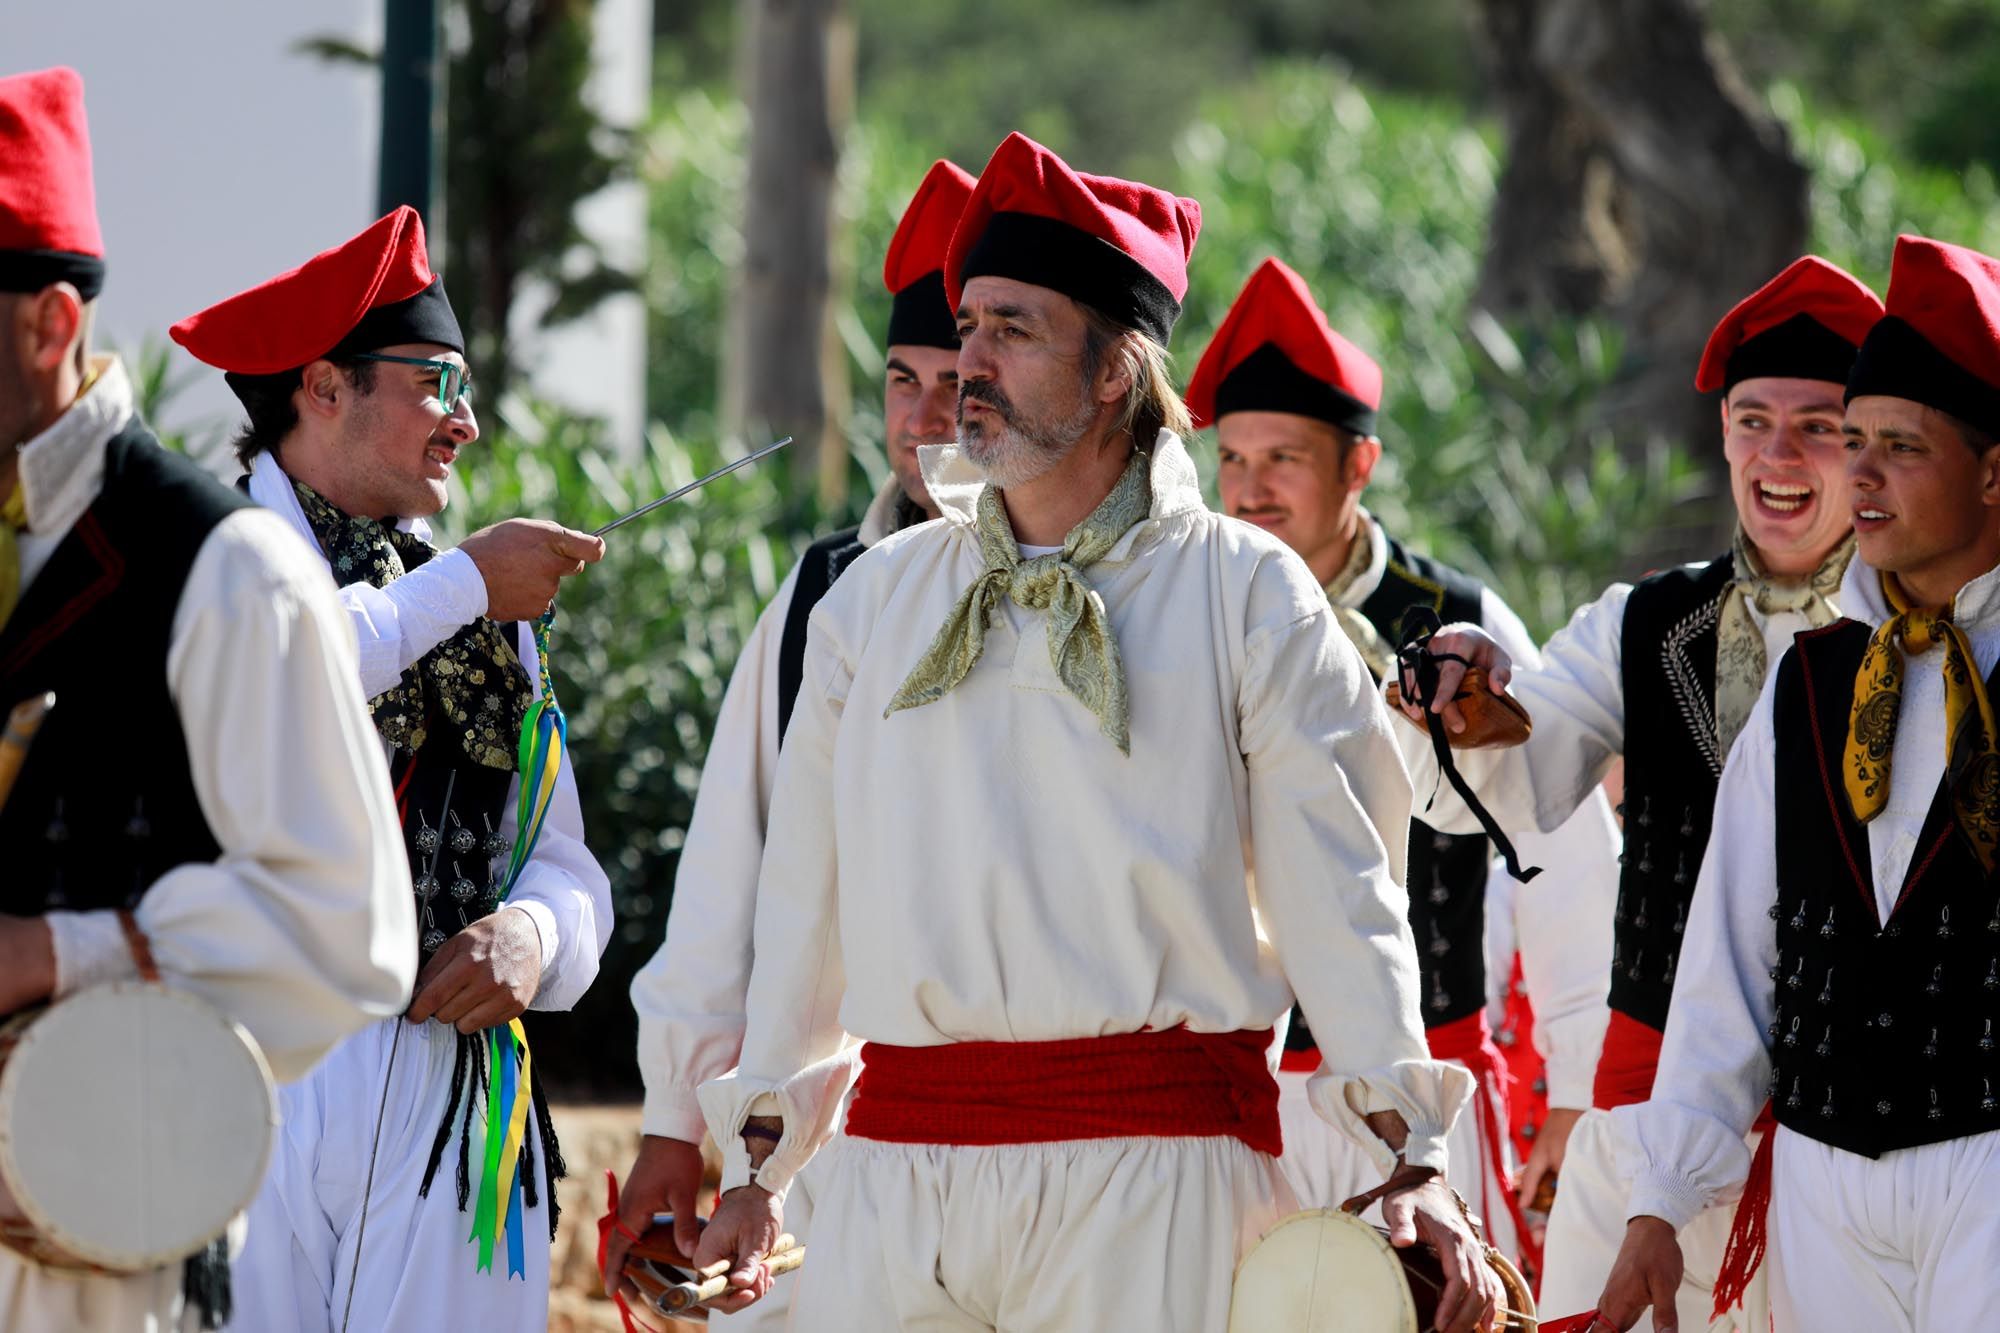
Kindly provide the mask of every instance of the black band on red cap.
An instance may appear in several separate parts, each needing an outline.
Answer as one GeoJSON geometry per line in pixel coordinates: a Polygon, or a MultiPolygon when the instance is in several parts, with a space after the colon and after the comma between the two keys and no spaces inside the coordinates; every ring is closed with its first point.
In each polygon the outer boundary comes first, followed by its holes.
{"type": "Polygon", "coordinates": [[[1305,373],[1273,342],[1266,342],[1236,365],[1216,387],[1214,416],[1217,420],[1236,411],[1268,411],[1289,413],[1320,420],[1361,437],[1374,436],[1378,422],[1377,411],[1331,384],[1305,373]]]}
{"type": "Polygon", "coordinates": [[[894,294],[885,346],[918,345],[956,351],[959,346],[955,315],[948,302],[941,269],[936,269],[913,281],[894,294]]]}
{"type": "Polygon", "coordinates": [[[0,250],[0,291],[19,293],[37,292],[58,282],[67,282],[74,286],[85,302],[95,299],[103,288],[106,270],[105,261],[99,257],[73,252],[49,250],[0,250]]]}
{"type": "Polygon", "coordinates": [[[465,340],[439,278],[434,278],[427,287],[408,299],[371,308],[345,337],[326,355],[334,359],[407,343],[435,343],[465,354],[465,340]]]}
{"type": "Polygon", "coordinates": [[[1064,222],[1031,213],[995,212],[962,263],[958,277],[961,285],[978,276],[998,276],[1054,290],[1093,308],[1120,325],[1146,334],[1164,346],[1182,309],[1166,286],[1140,263],[1111,243],[1064,222]]]}
{"type": "Polygon", "coordinates": [[[1846,401],[1869,395],[1891,396],[1917,402],[1949,414],[1982,431],[2000,436],[2000,390],[1955,363],[1905,320],[1891,314],[1875,323],[1857,354],[1846,386],[1846,401]]]}
{"type": "Polygon", "coordinates": [[[1820,380],[1844,385],[1857,355],[1855,346],[1809,314],[1800,313],[1740,343],[1728,357],[1723,388],[1725,395],[1743,380],[1769,377],[1820,380]]]}

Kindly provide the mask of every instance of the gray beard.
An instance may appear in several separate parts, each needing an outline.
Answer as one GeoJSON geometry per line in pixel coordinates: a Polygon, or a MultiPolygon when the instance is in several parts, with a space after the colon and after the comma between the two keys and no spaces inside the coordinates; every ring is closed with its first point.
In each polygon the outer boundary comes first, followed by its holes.
{"type": "Polygon", "coordinates": [[[1098,409],[1086,399],[1069,418],[1048,425],[1032,436],[1014,423],[1004,423],[989,435],[982,429],[982,437],[975,442],[961,429],[962,446],[968,459],[978,466],[990,484],[1003,491],[1024,486],[1049,472],[1068,456],[1089,429],[1098,409]]]}

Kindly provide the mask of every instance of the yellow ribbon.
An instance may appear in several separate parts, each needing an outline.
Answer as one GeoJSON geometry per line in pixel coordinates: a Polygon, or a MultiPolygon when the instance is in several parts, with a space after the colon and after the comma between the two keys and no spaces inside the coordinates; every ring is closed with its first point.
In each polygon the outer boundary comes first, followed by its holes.
{"type": "Polygon", "coordinates": [[[16,482],[4,501],[0,501],[0,627],[4,627],[19,600],[21,577],[19,549],[16,533],[26,527],[25,496],[17,475],[16,482]]]}
{"type": "Polygon", "coordinates": [[[1893,749],[1902,697],[1903,653],[1919,655],[1938,645],[1945,649],[1942,667],[1946,698],[1947,756],[1946,778],[1958,823],[1985,869],[1990,873],[2000,852],[2000,747],[1993,709],[1970,644],[1962,629],[1950,620],[1950,608],[1911,607],[1894,576],[1881,575],[1883,591],[1893,614],[1872,636],[1859,668],[1843,759],[1843,780],[1854,818],[1865,824],[1883,811],[1888,801],[1893,749]]]}

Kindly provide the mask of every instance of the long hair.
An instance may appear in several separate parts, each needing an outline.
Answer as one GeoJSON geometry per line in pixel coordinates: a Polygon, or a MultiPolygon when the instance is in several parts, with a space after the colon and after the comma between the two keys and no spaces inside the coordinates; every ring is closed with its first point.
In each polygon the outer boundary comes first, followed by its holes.
{"type": "Polygon", "coordinates": [[[1180,393],[1174,388],[1170,371],[1171,357],[1166,348],[1146,334],[1118,324],[1094,308],[1080,303],[1086,322],[1084,369],[1086,381],[1094,379],[1108,357],[1118,357],[1129,386],[1120,406],[1115,429],[1129,434],[1135,447],[1149,451],[1161,429],[1168,430],[1185,440],[1193,433],[1192,421],[1180,393]]]}

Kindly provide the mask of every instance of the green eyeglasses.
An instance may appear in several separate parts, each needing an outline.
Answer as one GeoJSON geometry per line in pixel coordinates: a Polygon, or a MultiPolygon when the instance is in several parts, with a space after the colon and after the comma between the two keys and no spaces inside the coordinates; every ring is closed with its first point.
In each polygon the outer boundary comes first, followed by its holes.
{"type": "Polygon", "coordinates": [[[401,364],[431,368],[439,373],[437,401],[447,413],[454,411],[460,402],[470,400],[473,386],[471,372],[465,366],[441,359],[416,358],[378,353],[356,354],[351,360],[401,364]]]}

